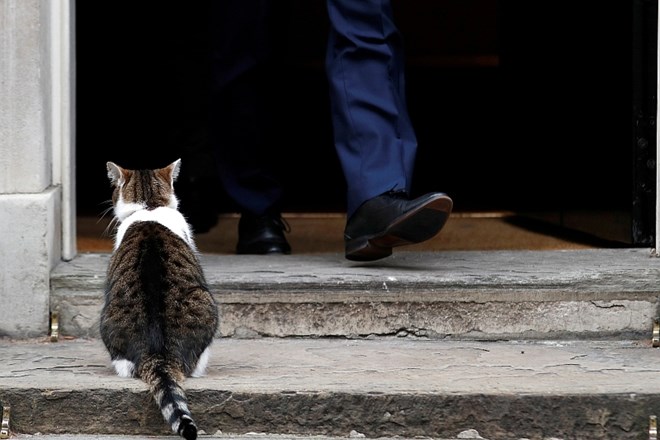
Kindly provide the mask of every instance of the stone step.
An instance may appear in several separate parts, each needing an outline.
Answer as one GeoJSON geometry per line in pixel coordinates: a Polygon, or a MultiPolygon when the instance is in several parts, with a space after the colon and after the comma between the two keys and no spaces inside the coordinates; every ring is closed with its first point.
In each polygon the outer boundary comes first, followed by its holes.
{"type": "MultiPolygon", "coordinates": [[[[218,338],[214,344],[207,376],[185,380],[190,409],[200,428],[209,434],[241,435],[260,432],[272,435],[349,436],[416,438],[453,438],[470,429],[489,440],[536,439],[648,439],[650,417],[660,414],[660,352],[645,341],[464,341],[387,338],[356,340],[332,338],[272,338],[252,339],[218,338]]],[[[145,386],[140,380],[116,377],[109,365],[109,359],[100,340],[78,338],[56,342],[0,340],[0,405],[10,406],[10,428],[15,434],[166,435],[170,433],[145,386]]]]}
{"type": "MultiPolygon", "coordinates": [[[[368,438],[363,434],[353,431],[345,436],[317,436],[276,434],[264,433],[252,433],[237,435],[218,433],[209,435],[205,433],[201,433],[199,439],[202,440],[338,440],[357,439],[368,438]]],[[[171,435],[154,436],[120,435],[76,434],[39,434],[36,439],[34,435],[26,434],[16,434],[11,437],[12,439],[48,440],[171,440],[178,438],[171,435]]],[[[446,438],[438,438],[424,437],[423,440],[488,440],[481,436],[476,430],[469,429],[459,432],[456,437],[446,438]]],[[[399,437],[378,437],[378,440],[405,440],[405,438],[399,437]]],[[[420,437],[415,440],[422,440],[420,437]]]]}
{"type": "MultiPolygon", "coordinates": [[[[255,433],[243,435],[229,435],[221,434],[209,435],[203,434],[199,436],[200,440],[310,440],[341,440],[367,438],[363,435],[355,432],[346,436],[339,437],[319,436],[309,436],[287,435],[263,433],[255,433]]],[[[40,435],[35,439],[35,436],[27,434],[19,435],[11,436],[12,439],[50,440],[173,440],[173,436],[156,436],[112,435],[104,435],[66,434],[40,435]]],[[[460,432],[458,437],[446,438],[432,438],[424,437],[424,440],[487,440],[474,430],[468,430],[460,432]]],[[[379,436],[378,440],[406,440],[399,437],[388,438],[379,436]]]]}
{"type": "MultiPolygon", "coordinates": [[[[434,339],[492,340],[509,339],[638,339],[651,338],[654,320],[657,316],[660,296],[660,259],[653,257],[647,248],[544,251],[496,251],[396,252],[392,257],[372,263],[357,263],[346,260],[342,254],[313,254],[280,256],[249,256],[202,254],[202,261],[212,290],[219,304],[221,317],[218,337],[335,337],[358,338],[404,336],[434,339]]],[[[109,254],[81,254],[72,261],[59,264],[51,274],[51,310],[58,312],[60,333],[80,337],[97,337],[98,318],[102,303],[103,285],[109,254]]]]}

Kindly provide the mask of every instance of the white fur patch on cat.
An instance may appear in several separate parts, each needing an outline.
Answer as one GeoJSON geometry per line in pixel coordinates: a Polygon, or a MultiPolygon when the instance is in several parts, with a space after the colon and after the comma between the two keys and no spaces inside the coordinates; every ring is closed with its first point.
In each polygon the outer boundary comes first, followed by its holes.
{"type": "MultiPolygon", "coordinates": [[[[117,219],[122,222],[131,215],[138,211],[146,209],[146,204],[144,203],[125,202],[122,195],[120,193],[119,199],[116,204],[113,211],[117,219]]],[[[178,210],[179,201],[175,194],[171,194],[167,207],[178,210]]]]}
{"type": "Polygon", "coordinates": [[[125,378],[133,377],[135,367],[134,363],[128,360],[124,359],[117,359],[112,361],[112,363],[118,376],[125,378]]]}
{"type": "Polygon", "coordinates": [[[120,195],[120,200],[114,208],[114,213],[119,222],[122,222],[131,215],[138,211],[146,209],[146,204],[142,203],[125,203],[120,195]]]}
{"type": "Polygon", "coordinates": [[[161,224],[180,237],[190,246],[193,251],[197,251],[192,236],[192,231],[184,216],[178,210],[168,207],[159,207],[152,210],[141,209],[136,211],[131,214],[119,225],[115,239],[114,249],[117,250],[128,228],[134,223],[142,221],[153,221],[161,224]]]}
{"type": "Polygon", "coordinates": [[[201,377],[205,375],[210,355],[210,347],[207,347],[202,354],[201,354],[195,369],[191,375],[193,377],[201,377]]]}

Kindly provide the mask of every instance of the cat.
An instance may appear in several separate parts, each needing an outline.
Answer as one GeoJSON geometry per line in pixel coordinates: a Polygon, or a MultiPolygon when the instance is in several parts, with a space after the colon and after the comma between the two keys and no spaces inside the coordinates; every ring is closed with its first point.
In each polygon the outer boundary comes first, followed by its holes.
{"type": "Polygon", "coordinates": [[[151,170],[127,170],[111,162],[107,162],[107,173],[113,188],[112,201],[114,219],[118,224],[114,239],[114,246],[107,271],[104,305],[101,312],[100,333],[117,374],[122,377],[136,377],[146,382],[165,420],[170,426],[173,432],[188,440],[196,439],[198,429],[188,408],[186,396],[181,384],[186,377],[204,375],[209,356],[209,350],[218,325],[218,312],[217,305],[209,290],[194,241],[191,227],[178,209],[179,202],[174,192],[174,183],[179,173],[181,159],[165,167],[151,170]]]}

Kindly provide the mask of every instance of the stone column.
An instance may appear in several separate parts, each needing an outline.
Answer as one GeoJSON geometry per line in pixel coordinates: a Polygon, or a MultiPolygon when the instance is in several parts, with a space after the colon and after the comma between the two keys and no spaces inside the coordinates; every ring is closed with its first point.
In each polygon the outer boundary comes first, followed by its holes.
{"type": "Polygon", "coordinates": [[[62,226],[61,218],[62,188],[59,182],[60,168],[54,173],[54,155],[57,155],[57,164],[61,165],[61,141],[56,139],[54,115],[53,91],[61,86],[54,84],[53,65],[53,26],[58,24],[53,15],[59,0],[0,0],[0,335],[21,338],[47,335],[49,319],[49,272],[61,258],[62,226]]]}

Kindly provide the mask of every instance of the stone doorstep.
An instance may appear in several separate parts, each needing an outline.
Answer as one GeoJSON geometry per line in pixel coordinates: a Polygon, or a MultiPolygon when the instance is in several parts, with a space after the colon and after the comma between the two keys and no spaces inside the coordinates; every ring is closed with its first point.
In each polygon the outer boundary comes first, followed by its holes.
{"type": "MultiPolygon", "coordinates": [[[[517,339],[642,339],[651,337],[654,320],[658,314],[660,291],[660,259],[652,257],[648,249],[591,249],[552,251],[500,251],[398,252],[386,259],[370,263],[352,263],[339,254],[272,256],[201,255],[210,286],[219,304],[221,315],[218,337],[343,337],[356,338],[404,336],[438,339],[450,338],[480,340],[517,339]]],[[[103,285],[109,254],[81,254],[72,261],[59,264],[51,275],[51,310],[58,311],[61,334],[81,337],[98,337],[98,318],[102,303],[103,285]]]]}
{"type": "MultiPolygon", "coordinates": [[[[453,438],[465,430],[474,429],[487,439],[648,439],[649,417],[660,413],[660,352],[647,344],[633,341],[499,342],[416,340],[392,338],[373,340],[317,339],[269,339],[247,340],[228,338],[215,341],[207,376],[184,381],[193,417],[204,432],[243,434],[254,432],[289,435],[348,436],[351,430],[369,437],[413,437],[453,438]]],[[[92,339],[74,339],[51,343],[40,341],[0,341],[0,404],[11,406],[11,431],[21,434],[67,434],[165,435],[169,432],[143,382],[115,376],[101,341],[92,339]]]]}

